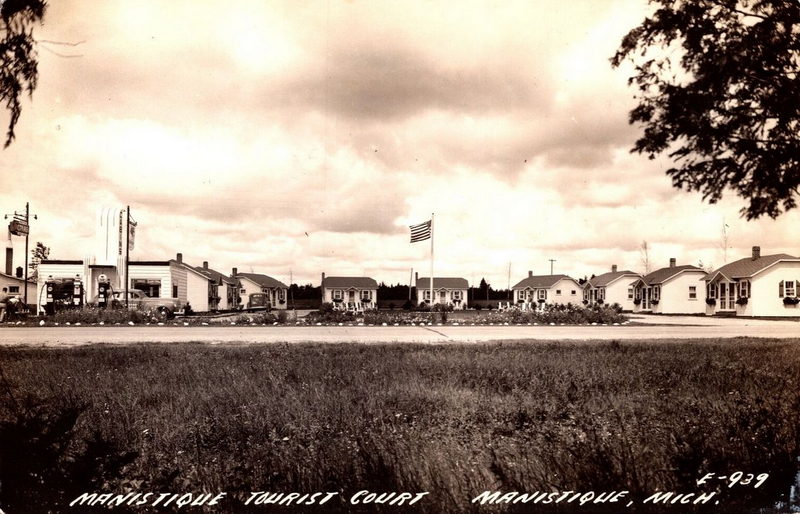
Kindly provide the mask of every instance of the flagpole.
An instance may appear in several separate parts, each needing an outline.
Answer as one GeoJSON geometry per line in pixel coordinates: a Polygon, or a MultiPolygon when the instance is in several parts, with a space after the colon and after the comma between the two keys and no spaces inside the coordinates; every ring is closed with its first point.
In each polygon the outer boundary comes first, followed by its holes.
{"type": "Polygon", "coordinates": [[[432,213],[431,220],[431,261],[430,284],[430,302],[431,309],[433,309],[434,301],[433,285],[434,279],[434,213],[432,213]]]}
{"type": "Polygon", "coordinates": [[[129,306],[129,280],[128,276],[129,272],[129,261],[130,239],[130,209],[129,204],[126,209],[126,234],[125,241],[126,245],[125,264],[125,304],[126,310],[129,306]]]}

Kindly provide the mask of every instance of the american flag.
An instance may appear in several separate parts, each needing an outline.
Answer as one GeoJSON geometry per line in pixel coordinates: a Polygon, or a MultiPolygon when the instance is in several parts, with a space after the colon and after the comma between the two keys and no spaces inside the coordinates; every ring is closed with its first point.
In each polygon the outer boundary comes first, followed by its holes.
{"type": "Polygon", "coordinates": [[[431,219],[425,222],[417,225],[410,226],[410,242],[413,243],[426,240],[431,238],[432,232],[431,228],[432,224],[431,219]]]}

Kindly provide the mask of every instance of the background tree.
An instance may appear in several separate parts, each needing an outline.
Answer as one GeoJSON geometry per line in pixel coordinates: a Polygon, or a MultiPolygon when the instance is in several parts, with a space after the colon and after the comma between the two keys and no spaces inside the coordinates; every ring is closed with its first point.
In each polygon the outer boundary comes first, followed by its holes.
{"type": "Polygon", "coordinates": [[[42,242],[37,242],[35,247],[31,251],[31,258],[29,262],[29,278],[34,281],[38,281],[38,267],[42,260],[46,260],[49,256],[50,252],[50,248],[45,246],[42,242]]]}
{"type": "Polygon", "coordinates": [[[31,95],[36,87],[38,79],[38,66],[35,40],[33,36],[32,25],[43,20],[46,4],[41,0],[2,0],[0,6],[0,101],[4,102],[10,116],[4,147],[8,147],[15,136],[14,130],[21,113],[20,97],[26,92],[31,95]]]}
{"type": "Polygon", "coordinates": [[[638,106],[630,112],[630,122],[645,129],[631,151],[654,157],[665,152],[672,158],[675,166],[667,171],[675,187],[698,191],[711,203],[717,202],[728,187],[748,202],[741,212],[748,220],[765,215],[775,218],[783,212],[796,207],[800,180],[800,33],[800,2],[793,0],[649,0],[657,6],[654,13],[626,35],[611,62],[615,68],[628,59],[635,64],[635,71],[628,83],[637,87],[638,106]]]}
{"type": "Polygon", "coordinates": [[[646,240],[641,243],[640,249],[640,257],[641,263],[644,269],[644,275],[651,273],[651,262],[649,252],[650,254],[650,246],[646,240]]]}

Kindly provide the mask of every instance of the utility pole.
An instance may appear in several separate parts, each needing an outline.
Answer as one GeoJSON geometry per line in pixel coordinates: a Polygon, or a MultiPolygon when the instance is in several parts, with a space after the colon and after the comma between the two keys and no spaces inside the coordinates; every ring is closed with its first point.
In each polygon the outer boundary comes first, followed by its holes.
{"type": "Polygon", "coordinates": [[[290,270],[290,280],[289,289],[290,299],[292,306],[292,310],[296,310],[293,295],[293,273],[291,268],[290,270]]]}
{"type": "Polygon", "coordinates": [[[126,211],[126,234],[125,241],[126,245],[125,262],[125,303],[126,311],[129,307],[129,261],[130,239],[130,208],[131,207],[127,206],[126,211]]]}
{"type": "MultiPolygon", "coordinates": [[[[9,232],[14,235],[25,235],[25,250],[24,273],[24,296],[23,296],[25,308],[27,309],[28,303],[28,275],[29,229],[30,215],[29,202],[26,202],[25,214],[14,212],[12,221],[8,228],[9,232]]],[[[35,213],[32,218],[37,219],[37,215],[35,213]]],[[[5,219],[7,219],[9,215],[5,215],[5,219]]]]}
{"type": "Polygon", "coordinates": [[[553,263],[557,261],[554,259],[549,259],[550,265],[550,274],[552,277],[553,273],[553,263]]]}
{"type": "Polygon", "coordinates": [[[511,266],[511,262],[509,262],[508,267],[508,272],[507,291],[507,300],[510,300],[510,292],[511,294],[510,285],[511,266]]]}

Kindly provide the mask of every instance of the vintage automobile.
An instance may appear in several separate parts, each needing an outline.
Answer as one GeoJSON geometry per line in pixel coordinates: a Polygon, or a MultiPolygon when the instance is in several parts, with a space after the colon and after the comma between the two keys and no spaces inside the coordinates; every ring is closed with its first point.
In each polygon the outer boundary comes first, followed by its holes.
{"type": "MultiPolygon", "coordinates": [[[[148,297],[142,290],[136,289],[128,289],[128,309],[154,310],[160,318],[172,318],[175,313],[185,308],[178,298],[170,298],[148,297]]],[[[112,308],[125,308],[125,291],[113,291],[111,295],[111,302],[110,304],[112,308]]],[[[90,305],[98,305],[98,298],[95,297],[90,305]]]]}
{"type": "Polygon", "coordinates": [[[268,298],[268,295],[264,293],[253,293],[249,295],[248,301],[246,307],[248,309],[264,309],[268,311],[271,310],[271,304],[268,298]]]}

